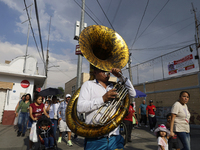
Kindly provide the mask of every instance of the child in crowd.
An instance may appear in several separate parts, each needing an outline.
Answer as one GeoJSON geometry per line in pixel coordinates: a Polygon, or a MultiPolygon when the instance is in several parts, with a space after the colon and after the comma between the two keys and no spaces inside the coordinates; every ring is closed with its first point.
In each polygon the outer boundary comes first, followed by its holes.
{"type": "Polygon", "coordinates": [[[50,125],[50,124],[51,123],[46,120],[42,120],[39,126],[38,134],[40,139],[41,143],[44,143],[45,147],[45,149],[53,148],[54,144],[53,130],[52,129],[50,125]]]}
{"type": "MultiPolygon", "coordinates": [[[[169,146],[169,150],[173,150],[171,149],[174,148],[177,150],[180,150],[180,147],[178,142],[178,138],[176,134],[175,133],[174,137],[169,138],[168,142],[169,146]]],[[[170,130],[171,117],[171,113],[170,113],[168,114],[167,115],[167,119],[166,128],[170,130]]]]}
{"type": "Polygon", "coordinates": [[[170,132],[166,127],[164,124],[160,124],[162,125],[158,125],[158,129],[157,127],[154,132],[157,137],[158,141],[157,139],[158,143],[158,150],[168,150],[168,140],[170,132]]]}

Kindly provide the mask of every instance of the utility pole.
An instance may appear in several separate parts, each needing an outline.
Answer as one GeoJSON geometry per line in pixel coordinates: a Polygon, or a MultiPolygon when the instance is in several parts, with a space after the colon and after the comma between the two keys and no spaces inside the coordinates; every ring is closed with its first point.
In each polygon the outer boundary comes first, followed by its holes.
{"type": "Polygon", "coordinates": [[[46,89],[47,83],[48,68],[49,58],[48,52],[49,54],[49,50],[47,49],[46,62],[45,73],[46,79],[44,85],[44,89],[46,89]]]}
{"type": "Polygon", "coordinates": [[[191,3],[192,5],[192,9],[194,13],[195,24],[196,34],[196,39],[195,37],[196,41],[196,46],[197,52],[197,56],[199,67],[200,69],[200,64],[199,53],[198,49],[200,46],[199,34],[198,27],[200,24],[198,24],[196,14],[196,10],[194,8],[193,3],[191,3]]]}
{"type": "Polygon", "coordinates": [[[131,59],[131,54],[133,53],[130,53],[129,56],[128,67],[129,73],[129,77],[132,84],[133,84],[132,76],[131,65],[132,60],[131,59]]]}
{"type": "Polygon", "coordinates": [[[46,62],[45,70],[45,74],[46,78],[44,85],[44,89],[46,89],[47,83],[48,70],[49,58],[49,49],[48,51],[49,43],[50,32],[51,22],[51,17],[50,15],[50,19],[49,30],[48,36],[47,49],[46,62]]]}
{"type": "MultiPolygon", "coordinates": [[[[82,66],[82,55],[78,55],[78,59],[77,70],[77,76],[76,91],[81,85],[81,80],[82,66]]],[[[81,15],[80,30],[80,34],[81,32],[84,28],[84,20],[85,6],[85,0],[82,0],[82,8],[81,15]]]]}
{"type": "MultiPolygon", "coordinates": [[[[133,84],[132,76],[131,65],[132,59],[131,58],[131,54],[133,53],[130,53],[129,56],[128,67],[129,73],[129,77],[132,84],[133,84]]],[[[132,99],[131,97],[130,102],[134,102],[135,101],[133,97],[132,99]]]]}
{"type": "MultiPolygon", "coordinates": [[[[25,73],[26,63],[26,59],[28,50],[29,36],[30,27],[30,23],[29,22],[28,27],[27,38],[27,42],[26,49],[24,62],[23,73],[25,73]]],[[[32,5],[34,4],[31,4],[31,5],[27,7],[27,8],[31,7],[30,14],[30,19],[31,19],[32,5]]],[[[23,22],[22,23],[22,24],[26,22],[27,21],[29,21],[27,20],[23,22]]],[[[26,9],[25,7],[24,11],[26,9]]]]}

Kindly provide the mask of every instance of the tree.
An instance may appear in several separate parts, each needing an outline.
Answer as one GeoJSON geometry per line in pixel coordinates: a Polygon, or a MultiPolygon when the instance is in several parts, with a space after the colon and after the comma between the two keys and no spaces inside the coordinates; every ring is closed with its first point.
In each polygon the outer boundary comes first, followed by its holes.
{"type": "Polygon", "coordinates": [[[58,87],[59,90],[62,91],[63,94],[56,95],[59,97],[63,98],[64,96],[64,91],[63,87],[58,87]]]}

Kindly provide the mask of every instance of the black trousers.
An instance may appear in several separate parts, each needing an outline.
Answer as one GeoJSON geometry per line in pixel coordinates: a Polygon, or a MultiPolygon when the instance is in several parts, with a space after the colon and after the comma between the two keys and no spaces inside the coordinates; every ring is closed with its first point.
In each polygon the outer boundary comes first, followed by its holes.
{"type": "Polygon", "coordinates": [[[125,123],[127,130],[128,140],[131,140],[131,134],[133,125],[132,121],[124,120],[123,122],[125,123]]]}
{"type": "Polygon", "coordinates": [[[148,116],[150,128],[151,129],[155,128],[157,121],[156,116],[152,117],[148,116]]]}
{"type": "Polygon", "coordinates": [[[146,115],[141,115],[140,123],[140,125],[143,121],[146,126],[147,124],[147,119],[146,115]]]}

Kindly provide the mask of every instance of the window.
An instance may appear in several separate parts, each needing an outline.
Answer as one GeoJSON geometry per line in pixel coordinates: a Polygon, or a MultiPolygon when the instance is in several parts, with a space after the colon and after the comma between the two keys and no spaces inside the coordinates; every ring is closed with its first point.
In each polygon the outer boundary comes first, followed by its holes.
{"type": "Polygon", "coordinates": [[[75,92],[75,86],[76,85],[72,86],[72,96],[75,92]]]}

